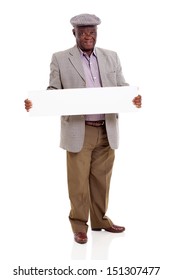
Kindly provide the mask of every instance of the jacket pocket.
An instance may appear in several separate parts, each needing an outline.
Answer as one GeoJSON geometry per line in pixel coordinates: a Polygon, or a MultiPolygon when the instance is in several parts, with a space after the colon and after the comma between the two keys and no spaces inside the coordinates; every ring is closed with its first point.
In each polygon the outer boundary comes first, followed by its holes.
{"type": "Polygon", "coordinates": [[[105,75],[107,75],[107,78],[110,83],[110,86],[117,86],[116,71],[111,71],[113,72],[109,72],[105,75]]]}

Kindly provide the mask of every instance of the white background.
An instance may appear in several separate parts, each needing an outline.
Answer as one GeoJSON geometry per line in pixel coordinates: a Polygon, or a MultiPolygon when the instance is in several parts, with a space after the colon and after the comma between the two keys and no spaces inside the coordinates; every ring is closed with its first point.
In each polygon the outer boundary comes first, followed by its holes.
{"type": "MultiPolygon", "coordinates": [[[[161,266],[161,271],[157,279],[171,279],[172,239],[172,213],[173,209],[171,189],[173,185],[172,174],[173,138],[171,133],[173,116],[172,111],[172,87],[173,44],[171,40],[173,23],[171,1],[167,0],[110,0],[106,1],[52,0],[3,0],[0,5],[0,32],[1,36],[0,67],[1,96],[0,101],[0,134],[0,179],[1,249],[1,279],[26,279],[26,277],[12,276],[13,270],[19,266],[26,268],[38,266],[44,268],[72,266],[104,268],[105,274],[107,266],[161,266]],[[120,114],[120,146],[116,153],[116,159],[112,179],[108,214],[115,223],[126,226],[126,232],[121,235],[115,235],[104,232],[99,233],[88,232],[89,242],[85,245],[75,244],[68,219],[69,206],[66,177],[66,153],[59,148],[59,119],[55,117],[46,117],[30,118],[24,109],[24,101],[29,90],[44,90],[49,84],[49,66],[52,53],[72,47],[75,43],[69,21],[72,16],[85,12],[97,14],[103,21],[99,27],[97,46],[117,51],[120,58],[126,80],[129,84],[139,86],[143,99],[143,108],[137,113],[120,114]]],[[[102,274],[97,279],[114,279],[115,276],[106,276],[102,274]]],[[[144,276],[135,279],[156,279],[156,276],[144,276]]],[[[120,276],[116,279],[132,279],[132,276],[120,276]]],[[[56,279],[46,276],[37,276],[41,279],[56,279]]],[[[82,279],[91,279],[83,276],[82,279]]]]}

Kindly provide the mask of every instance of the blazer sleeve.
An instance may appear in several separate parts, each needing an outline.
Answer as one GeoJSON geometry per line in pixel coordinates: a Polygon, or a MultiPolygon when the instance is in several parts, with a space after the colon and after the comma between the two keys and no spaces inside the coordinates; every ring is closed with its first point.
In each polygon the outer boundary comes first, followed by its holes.
{"type": "Polygon", "coordinates": [[[53,53],[51,62],[50,66],[50,70],[49,85],[47,88],[47,90],[54,89],[62,89],[62,85],[60,75],[60,71],[58,63],[56,56],[56,54],[54,54],[53,53]]]}
{"type": "Polygon", "coordinates": [[[129,86],[128,82],[127,84],[124,77],[123,74],[121,65],[120,60],[117,54],[116,55],[116,63],[117,67],[116,70],[117,70],[116,72],[117,86],[129,86]]]}

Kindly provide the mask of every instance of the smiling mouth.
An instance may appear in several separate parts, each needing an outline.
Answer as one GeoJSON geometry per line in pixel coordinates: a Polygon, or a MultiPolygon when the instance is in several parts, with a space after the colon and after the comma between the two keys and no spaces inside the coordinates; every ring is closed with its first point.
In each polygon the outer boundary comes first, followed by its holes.
{"type": "Polygon", "coordinates": [[[84,44],[87,45],[93,45],[94,42],[92,41],[85,41],[84,44]]]}

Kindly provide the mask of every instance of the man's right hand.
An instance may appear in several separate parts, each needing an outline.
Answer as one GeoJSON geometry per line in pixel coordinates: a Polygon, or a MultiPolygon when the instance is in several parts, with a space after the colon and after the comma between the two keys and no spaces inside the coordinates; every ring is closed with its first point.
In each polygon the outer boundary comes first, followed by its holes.
{"type": "Polygon", "coordinates": [[[25,102],[25,108],[28,113],[29,111],[32,107],[32,103],[31,100],[27,99],[23,102],[25,102]]]}

